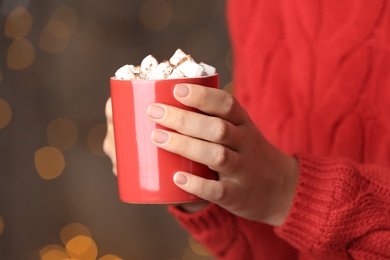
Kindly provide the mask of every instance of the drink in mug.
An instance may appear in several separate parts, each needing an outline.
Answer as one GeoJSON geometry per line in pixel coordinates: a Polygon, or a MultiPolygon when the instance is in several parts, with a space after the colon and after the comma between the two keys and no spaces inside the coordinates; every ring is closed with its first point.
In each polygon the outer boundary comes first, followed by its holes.
{"type": "Polygon", "coordinates": [[[178,49],[169,61],[158,63],[151,54],[143,60],[140,66],[125,65],[117,71],[116,76],[111,78],[110,81],[117,166],[119,195],[121,200],[128,203],[149,204],[159,204],[188,202],[200,200],[200,198],[186,192],[176,186],[173,181],[173,175],[178,171],[185,171],[209,179],[217,179],[217,173],[206,166],[157,147],[151,142],[151,134],[154,129],[168,129],[150,120],[146,114],[147,109],[150,104],[161,103],[192,111],[197,110],[184,106],[173,97],[173,90],[176,84],[183,83],[197,84],[207,87],[219,88],[219,78],[213,67],[203,63],[196,63],[190,56],[185,54],[182,50],[178,49]]]}

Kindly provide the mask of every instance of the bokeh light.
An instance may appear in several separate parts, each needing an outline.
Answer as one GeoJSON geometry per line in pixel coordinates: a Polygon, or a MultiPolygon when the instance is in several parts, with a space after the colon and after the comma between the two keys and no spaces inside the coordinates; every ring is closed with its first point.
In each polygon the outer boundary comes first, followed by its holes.
{"type": "Polygon", "coordinates": [[[66,24],[59,20],[55,19],[50,20],[44,28],[40,36],[39,43],[42,49],[48,52],[53,53],[59,52],[65,49],[68,45],[70,41],[70,36],[71,34],[66,24]]]}
{"type": "Polygon", "coordinates": [[[60,232],[60,236],[61,240],[65,246],[72,238],[73,238],[79,235],[88,236],[86,237],[91,237],[91,234],[88,228],[85,226],[79,223],[78,223],[74,222],[76,223],[71,223],[64,227],[60,232]]]}
{"type": "Polygon", "coordinates": [[[183,252],[181,258],[179,259],[184,260],[199,260],[203,258],[204,257],[200,256],[193,251],[190,247],[187,247],[183,252]]]}
{"type": "Polygon", "coordinates": [[[208,256],[209,254],[207,250],[198,242],[191,236],[190,235],[188,241],[191,249],[197,254],[201,256],[208,256]]]}
{"type": "Polygon", "coordinates": [[[228,89],[231,83],[224,86],[230,76],[228,69],[230,57],[223,17],[223,1],[169,0],[119,1],[118,6],[106,1],[87,2],[83,1],[63,1],[4,0],[0,5],[3,21],[1,29],[4,38],[0,68],[0,135],[4,150],[2,156],[5,163],[1,170],[8,172],[7,185],[13,189],[5,189],[4,208],[0,215],[0,237],[5,251],[0,253],[0,258],[13,259],[71,260],[80,259],[112,260],[133,259],[212,259],[201,247],[178,227],[170,229],[169,238],[161,232],[150,232],[166,225],[174,227],[174,219],[166,215],[166,211],[154,208],[152,214],[135,206],[131,208],[118,201],[116,182],[107,183],[111,175],[93,173],[110,170],[102,147],[107,128],[101,110],[109,90],[109,77],[116,68],[125,62],[135,63],[143,58],[149,52],[157,57],[169,57],[170,51],[180,47],[199,61],[205,62],[216,67],[221,76],[221,87],[228,89]],[[27,190],[34,190],[22,204],[12,193],[22,194],[27,190]],[[15,203],[20,203],[17,214],[7,214],[15,203]],[[26,223],[24,216],[30,216],[35,209],[37,216],[26,223]],[[24,177],[33,177],[33,182],[19,182],[24,177]],[[101,186],[106,190],[104,196],[99,198],[101,186]],[[85,182],[92,177],[93,183],[85,182]],[[143,218],[144,213],[152,217],[143,218]],[[32,163],[19,163],[26,160],[32,163]],[[132,230],[127,233],[120,230],[132,230]]]}
{"type": "Polygon", "coordinates": [[[5,23],[4,28],[4,34],[8,37],[13,39],[22,38],[28,35],[30,32],[32,28],[32,18],[28,10],[27,10],[23,7],[16,7],[18,8],[14,9],[8,17],[5,23]]]}
{"type": "Polygon", "coordinates": [[[219,45],[217,37],[214,32],[207,29],[200,29],[195,31],[188,37],[186,47],[187,52],[191,54],[194,57],[201,57],[203,62],[208,62],[213,59],[214,59],[219,49],[219,45]]]}
{"type": "Polygon", "coordinates": [[[123,260],[123,259],[117,256],[112,254],[107,254],[109,255],[105,255],[97,259],[100,260],[123,260]]]}
{"type": "Polygon", "coordinates": [[[98,254],[98,252],[97,247],[95,243],[90,237],[82,235],[77,235],[79,236],[73,237],[71,240],[70,239],[66,245],[66,249],[69,255],[73,258],[83,260],[95,260],[98,254]]]}
{"type": "Polygon", "coordinates": [[[74,146],[78,139],[79,134],[78,129],[75,123],[69,119],[63,118],[59,118],[52,121],[48,124],[47,131],[47,138],[50,145],[62,150],[68,149],[74,146]]]}
{"type": "Polygon", "coordinates": [[[39,251],[40,259],[41,260],[71,260],[64,247],[54,244],[52,244],[45,247],[39,251]]]}
{"type": "Polygon", "coordinates": [[[6,100],[0,98],[0,129],[5,128],[9,123],[12,117],[12,111],[10,106],[6,100]]]}
{"type": "Polygon", "coordinates": [[[9,47],[7,54],[7,59],[6,61],[7,65],[10,69],[17,70],[21,70],[25,69],[30,66],[33,62],[35,58],[35,49],[33,45],[29,40],[23,38],[19,38],[14,40],[13,41],[9,47]]]}
{"type": "Polygon", "coordinates": [[[0,216],[0,235],[2,235],[4,231],[4,220],[2,216],[0,216]]]}
{"type": "Polygon", "coordinates": [[[106,133],[107,129],[106,124],[99,124],[91,129],[88,134],[87,141],[89,149],[96,155],[101,156],[106,156],[103,150],[103,143],[106,133]]]}
{"type": "Polygon", "coordinates": [[[139,17],[141,22],[145,28],[151,31],[162,31],[171,23],[172,19],[172,12],[171,8],[165,1],[161,0],[146,0],[143,4],[140,10],[139,17]]]}
{"type": "Polygon", "coordinates": [[[200,9],[200,5],[198,1],[179,0],[175,0],[174,4],[172,4],[172,14],[173,12],[172,21],[175,23],[183,26],[188,25],[195,20],[199,13],[200,9]]]}
{"type": "Polygon", "coordinates": [[[39,175],[42,179],[49,180],[56,178],[61,175],[64,169],[65,165],[65,161],[64,157],[62,153],[58,148],[47,146],[40,149],[35,152],[34,163],[35,161],[35,167],[39,175]]]}
{"type": "Polygon", "coordinates": [[[70,42],[71,35],[76,32],[79,24],[79,19],[76,12],[71,8],[65,5],[62,5],[55,10],[52,14],[50,19],[42,31],[40,36],[39,43],[42,49],[50,53],[55,53],[60,52],[67,48],[70,42]]]}
{"type": "Polygon", "coordinates": [[[56,9],[53,13],[51,17],[54,20],[60,21],[64,24],[65,24],[71,34],[75,33],[78,27],[79,21],[79,19],[77,13],[71,8],[69,6],[63,5],[56,9]]]}

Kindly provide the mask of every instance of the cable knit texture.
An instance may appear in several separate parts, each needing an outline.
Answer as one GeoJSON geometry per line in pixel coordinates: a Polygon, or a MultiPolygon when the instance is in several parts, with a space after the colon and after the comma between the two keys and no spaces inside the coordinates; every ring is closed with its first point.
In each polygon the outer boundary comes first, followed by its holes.
{"type": "Polygon", "coordinates": [[[234,56],[234,83],[236,96],[268,140],[287,153],[296,155],[300,163],[298,188],[288,217],[282,227],[276,228],[238,218],[214,204],[195,214],[186,214],[174,208],[169,208],[184,227],[219,259],[390,259],[390,3],[386,0],[364,0],[358,1],[336,0],[245,0],[229,0],[227,12],[234,56]]]}

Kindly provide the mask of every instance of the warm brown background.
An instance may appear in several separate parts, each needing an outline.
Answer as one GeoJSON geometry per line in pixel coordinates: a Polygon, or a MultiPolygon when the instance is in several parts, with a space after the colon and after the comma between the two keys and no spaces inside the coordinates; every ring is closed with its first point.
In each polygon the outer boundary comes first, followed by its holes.
{"type": "Polygon", "coordinates": [[[198,61],[203,61],[216,67],[221,77],[221,87],[228,86],[230,81],[230,51],[224,14],[225,2],[221,0],[148,0],[144,1],[122,0],[2,0],[0,4],[0,244],[0,259],[12,260],[47,259],[62,259],[60,255],[75,259],[211,259],[189,236],[167,212],[165,206],[126,205],[118,200],[116,178],[111,172],[111,162],[103,155],[101,147],[105,131],[104,105],[109,95],[109,79],[120,66],[129,63],[137,65],[147,54],[154,54],[159,60],[169,58],[179,46],[198,61]],[[85,255],[76,258],[78,251],[85,255]]]}

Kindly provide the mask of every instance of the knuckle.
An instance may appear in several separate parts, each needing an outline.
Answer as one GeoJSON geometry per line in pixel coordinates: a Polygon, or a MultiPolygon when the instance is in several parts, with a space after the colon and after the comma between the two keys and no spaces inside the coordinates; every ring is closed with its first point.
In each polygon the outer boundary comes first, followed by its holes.
{"type": "Polygon", "coordinates": [[[230,134],[229,131],[229,127],[227,122],[221,119],[217,119],[215,123],[214,130],[214,140],[217,142],[222,142],[228,139],[230,134]]]}
{"type": "Polygon", "coordinates": [[[227,206],[231,207],[233,205],[234,201],[237,197],[237,190],[234,186],[230,181],[223,181],[225,182],[220,182],[220,184],[216,190],[214,191],[215,201],[212,201],[222,206],[227,206]]]}
{"type": "Polygon", "coordinates": [[[215,165],[219,168],[227,168],[227,164],[228,165],[230,160],[229,151],[226,147],[222,146],[220,146],[219,149],[217,149],[215,156],[215,165]]]}
{"type": "Polygon", "coordinates": [[[193,183],[194,186],[193,187],[192,186],[193,190],[197,190],[197,193],[204,196],[207,194],[208,190],[207,186],[205,182],[200,181],[196,183],[193,183]],[[195,187],[196,185],[196,189],[195,187]]]}
{"type": "Polygon", "coordinates": [[[223,109],[225,114],[229,114],[233,109],[235,105],[236,101],[234,96],[230,94],[227,93],[227,95],[225,99],[224,98],[223,109]]]}
{"type": "Polygon", "coordinates": [[[218,171],[231,172],[235,169],[238,163],[238,155],[227,147],[221,145],[219,149],[215,152],[214,163],[213,168],[218,171]]]}
{"type": "Polygon", "coordinates": [[[225,201],[227,201],[228,192],[227,191],[226,186],[222,185],[218,185],[214,191],[214,202],[218,203],[219,204],[224,204],[225,201]]]}

